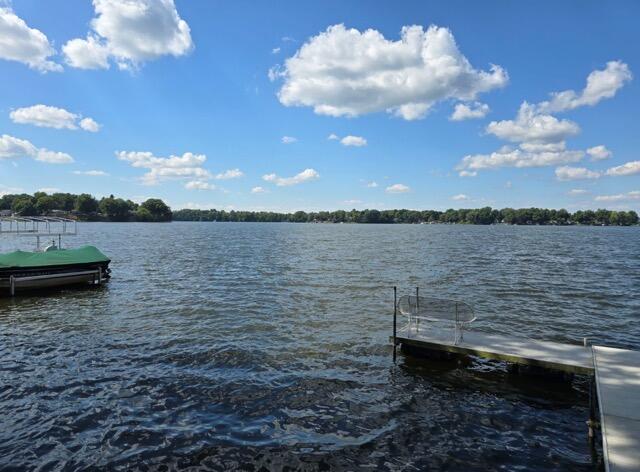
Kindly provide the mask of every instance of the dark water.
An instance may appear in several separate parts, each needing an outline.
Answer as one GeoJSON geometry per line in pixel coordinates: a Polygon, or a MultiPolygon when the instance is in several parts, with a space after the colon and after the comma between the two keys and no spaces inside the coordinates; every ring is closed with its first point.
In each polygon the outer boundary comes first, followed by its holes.
{"type": "MultiPolygon", "coordinates": [[[[588,228],[177,223],[169,224],[83,224],[71,244],[94,243],[112,258],[113,279],[102,289],[68,290],[48,296],[0,299],[0,468],[8,470],[169,469],[435,470],[463,471],[518,470],[597,471],[586,440],[587,394],[580,378],[572,386],[508,375],[503,365],[477,362],[464,368],[445,362],[424,362],[401,355],[394,367],[388,338],[391,328],[392,284],[405,294],[420,284],[423,293],[454,297],[473,303],[479,318],[474,329],[565,342],[580,342],[585,335],[611,345],[640,349],[640,228],[588,228]]],[[[3,241],[1,250],[14,249],[14,241],[3,241]]]]}

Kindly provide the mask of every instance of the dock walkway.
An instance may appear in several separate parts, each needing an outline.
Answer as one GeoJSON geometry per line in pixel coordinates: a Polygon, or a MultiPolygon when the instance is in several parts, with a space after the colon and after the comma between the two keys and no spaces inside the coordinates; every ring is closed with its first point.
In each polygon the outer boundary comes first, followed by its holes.
{"type": "Polygon", "coordinates": [[[597,394],[600,413],[605,467],[607,472],[640,471],[640,352],[599,346],[590,347],[524,339],[466,331],[463,340],[456,344],[451,333],[435,331],[425,327],[419,331],[413,325],[399,329],[396,334],[396,343],[429,350],[471,355],[523,365],[529,365],[568,372],[595,376],[597,394]]]}
{"type": "Polygon", "coordinates": [[[596,384],[601,420],[605,465],[607,472],[640,471],[640,352],[599,346],[593,346],[593,360],[595,367],[596,384]]]}
{"type": "Polygon", "coordinates": [[[413,324],[411,328],[405,327],[399,330],[396,335],[397,342],[425,349],[473,355],[490,359],[506,361],[522,365],[528,365],[582,374],[593,374],[594,369],[591,349],[578,345],[572,345],[486,334],[473,331],[465,331],[463,340],[455,345],[451,333],[430,330],[427,326],[418,332],[413,324]]]}

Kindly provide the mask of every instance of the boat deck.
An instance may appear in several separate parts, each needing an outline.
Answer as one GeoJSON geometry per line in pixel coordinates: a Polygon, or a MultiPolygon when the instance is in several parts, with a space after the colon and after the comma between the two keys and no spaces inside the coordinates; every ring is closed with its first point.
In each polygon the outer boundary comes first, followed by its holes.
{"type": "Polygon", "coordinates": [[[640,471],[640,352],[599,346],[593,346],[593,360],[595,367],[595,374],[601,420],[605,466],[606,470],[612,472],[640,471]]]}

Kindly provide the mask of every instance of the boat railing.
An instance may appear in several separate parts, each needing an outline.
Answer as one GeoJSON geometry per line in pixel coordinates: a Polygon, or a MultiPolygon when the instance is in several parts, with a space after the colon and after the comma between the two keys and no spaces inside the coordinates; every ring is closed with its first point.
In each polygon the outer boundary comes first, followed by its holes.
{"type": "Polygon", "coordinates": [[[36,238],[36,247],[40,248],[40,238],[57,238],[59,248],[61,245],[63,236],[73,236],[77,235],[77,221],[73,219],[60,217],[48,216],[0,216],[0,235],[30,236],[36,238]]]}

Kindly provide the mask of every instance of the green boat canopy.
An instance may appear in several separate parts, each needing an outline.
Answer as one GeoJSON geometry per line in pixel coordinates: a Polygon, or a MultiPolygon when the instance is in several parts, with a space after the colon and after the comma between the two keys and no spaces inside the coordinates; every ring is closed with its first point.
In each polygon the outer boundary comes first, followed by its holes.
{"type": "Polygon", "coordinates": [[[94,246],[84,246],[76,249],[64,249],[47,252],[33,252],[17,251],[5,254],[0,254],[0,269],[13,268],[29,268],[45,266],[55,266],[79,264],[86,264],[108,262],[111,260],[94,246]]]}

